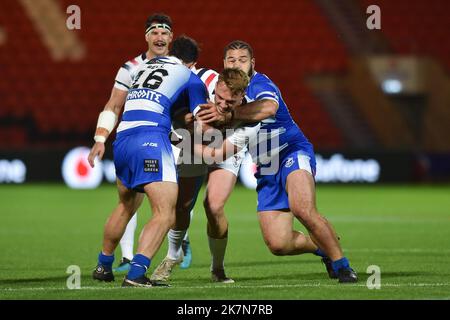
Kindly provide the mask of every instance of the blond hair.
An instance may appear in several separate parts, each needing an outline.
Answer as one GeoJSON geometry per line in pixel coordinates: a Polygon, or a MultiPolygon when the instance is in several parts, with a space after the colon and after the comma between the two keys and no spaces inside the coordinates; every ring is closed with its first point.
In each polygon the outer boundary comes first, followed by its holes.
{"type": "Polygon", "coordinates": [[[233,95],[244,93],[249,83],[249,78],[247,74],[243,71],[237,68],[225,68],[219,75],[218,82],[223,81],[230,90],[233,95]]]}

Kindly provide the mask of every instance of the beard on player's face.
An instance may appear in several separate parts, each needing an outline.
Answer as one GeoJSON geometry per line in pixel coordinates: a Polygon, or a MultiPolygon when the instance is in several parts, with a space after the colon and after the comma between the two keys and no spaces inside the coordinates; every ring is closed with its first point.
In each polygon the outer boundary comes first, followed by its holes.
{"type": "Polygon", "coordinates": [[[227,51],[224,59],[224,68],[237,68],[245,72],[250,77],[252,77],[254,73],[254,59],[250,53],[247,49],[231,49],[227,51]]]}
{"type": "Polygon", "coordinates": [[[225,64],[225,67],[230,68],[237,68],[245,72],[251,78],[254,72],[253,64],[251,61],[247,63],[225,64]]]}
{"type": "Polygon", "coordinates": [[[250,67],[247,73],[247,74],[249,77],[250,78],[251,78],[254,72],[253,64],[250,64],[250,67]]]}

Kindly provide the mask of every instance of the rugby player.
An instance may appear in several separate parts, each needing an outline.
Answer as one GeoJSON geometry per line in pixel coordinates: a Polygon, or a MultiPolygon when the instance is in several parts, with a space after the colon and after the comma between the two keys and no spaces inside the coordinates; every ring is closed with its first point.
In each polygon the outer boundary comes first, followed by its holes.
{"type": "MultiPolygon", "coordinates": [[[[207,166],[203,164],[184,163],[182,160],[177,167],[179,178],[179,198],[177,202],[178,219],[184,220],[178,224],[185,226],[180,230],[171,229],[168,234],[168,248],[167,259],[164,264],[170,268],[179,263],[182,269],[188,268],[192,262],[192,251],[188,234],[187,228],[193,216],[193,211],[199,190],[207,170],[207,166]]],[[[199,56],[199,50],[198,45],[195,40],[189,37],[182,35],[174,41],[169,54],[181,57],[188,65],[192,72],[198,75],[206,87],[210,100],[214,101],[214,91],[218,76],[217,72],[211,69],[205,68],[196,68],[197,61],[199,56]]],[[[182,118],[181,121],[175,121],[174,126],[178,128],[184,128],[192,123],[192,116],[187,124],[182,118]]]]}
{"type": "MultiPolygon", "coordinates": [[[[128,223],[142,202],[145,193],[151,205],[153,216],[145,226],[141,234],[137,251],[131,262],[131,267],[121,286],[132,286],[149,287],[163,285],[147,278],[145,274],[150,265],[152,258],[159,248],[170,227],[175,223],[175,210],[178,193],[176,166],[169,137],[173,115],[179,109],[187,107],[192,112],[200,103],[206,103],[207,93],[203,82],[176,57],[158,57],[144,63],[137,69],[128,93],[122,118],[117,130],[117,137],[113,145],[114,157],[119,195],[119,203],[110,216],[105,226],[102,251],[99,253],[97,266],[93,272],[93,278],[102,281],[114,281],[112,266],[114,259],[114,251],[122,237],[128,223]]],[[[116,124],[122,105],[108,106],[100,113],[95,136],[95,143],[89,155],[89,162],[92,167],[97,156],[101,160],[105,150],[104,143],[116,124]]]]}
{"type": "MultiPolygon", "coordinates": [[[[179,57],[185,64],[189,68],[204,82],[209,94],[209,99],[213,99],[215,84],[217,81],[217,72],[206,68],[196,69],[195,66],[197,62],[199,53],[199,49],[195,40],[184,35],[175,38],[168,54],[179,57]]],[[[187,165],[181,164],[177,169],[179,177],[179,184],[180,188],[178,204],[184,203],[186,197],[190,201],[183,208],[189,212],[189,220],[193,215],[193,208],[195,201],[191,201],[192,197],[191,192],[195,192],[195,200],[207,168],[203,165],[187,165]]],[[[170,229],[168,233],[168,239],[169,247],[168,256],[173,258],[174,264],[181,263],[180,267],[184,269],[189,267],[192,262],[192,252],[188,234],[186,229],[182,230],[183,231],[170,229]],[[175,252],[173,248],[176,248],[176,254],[175,252]]],[[[132,257],[133,253],[133,241],[136,228],[136,214],[127,226],[126,231],[120,242],[122,250],[132,257]]],[[[129,269],[131,259],[124,254],[120,264],[114,271],[123,271],[129,269]]],[[[174,124],[183,127],[187,124],[184,121],[182,112],[178,112],[180,115],[180,119],[175,119],[174,124]]],[[[128,73],[122,71],[124,75],[128,73]]],[[[144,63],[149,60],[143,60],[144,63]]]]}
{"type": "MultiPolygon", "coordinates": [[[[230,141],[237,140],[242,142],[238,152],[232,152],[230,158],[220,156],[209,168],[208,188],[205,203],[215,198],[219,206],[217,211],[206,209],[208,221],[207,228],[208,242],[211,255],[211,278],[213,282],[234,283],[233,279],[227,277],[225,273],[224,259],[227,242],[228,226],[223,207],[230,194],[235,183],[241,160],[236,160],[236,155],[244,154],[246,144],[252,134],[256,136],[258,123],[240,128],[230,137],[230,141]],[[220,174],[212,175],[212,173],[220,172],[220,174]]],[[[177,216],[175,229],[169,232],[169,251],[165,258],[152,274],[151,279],[161,281],[168,281],[174,266],[181,262],[181,239],[190,224],[189,212],[194,205],[204,176],[207,171],[207,166],[203,164],[179,164],[180,182],[180,192],[177,204],[177,216]]],[[[214,98],[217,108],[223,112],[228,112],[243,102],[245,90],[248,83],[247,75],[242,71],[225,69],[221,74],[216,82],[214,92],[214,98]]]]}
{"type": "Polygon", "coordinates": [[[321,257],[330,278],[337,278],[342,283],[358,282],[357,274],[350,266],[348,259],[344,256],[336,234],[329,221],[318,212],[315,201],[315,184],[314,177],[316,170],[316,165],[313,147],[292,118],[277,86],[266,76],[255,71],[255,60],[251,46],[247,43],[237,40],[226,46],[224,50],[224,66],[239,68],[247,73],[251,78],[246,94],[247,104],[235,109],[229,114],[221,112],[211,103],[200,107],[203,109],[196,114],[196,118],[205,123],[226,123],[232,121],[261,122],[261,128],[258,134],[258,144],[265,143],[268,148],[261,148],[261,145],[249,147],[251,155],[258,165],[256,174],[258,199],[257,209],[261,231],[266,244],[272,253],[280,256],[313,253],[321,257]],[[309,236],[293,229],[293,221],[294,217],[304,225],[309,232],[309,236]],[[271,151],[262,155],[261,150],[271,151]],[[273,140],[279,142],[272,145],[273,140]],[[265,158],[270,161],[260,161],[265,158]]]}
{"type": "MultiPolygon", "coordinates": [[[[172,41],[173,37],[172,26],[172,21],[170,17],[162,13],[156,13],[147,18],[145,26],[145,40],[148,46],[147,51],[124,63],[117,73],[112,91],[111,96],[106,106],[113,109],[124,105],[127,95],[137,71],[143,64],[156,57],[161,56],[167,56],[169,51],[169,45],[172,41]]],[[[134,236],[137,225],[137,214],[135,214],[128,224],[125,232],[120,242],[122,257],[119,266],[113,270],[117,272],[124,271],[128,271],[130,267],[130,263],[134,254],[134,236]]]]}
{"type": "MultiPolygon", "coordinates": [[[[179,185],[180,190],[177,205],[177,223],[175,229],[171,229],[168,234],[168,249],[167,256],[156,269],[152,275],[151,279],[156,280],[167,280],[174,266],[181,263],[180,267],[185,268],[189,266],[192,259],[192,255],[187,234],[187,230],[193,215],[192,209],[197,199],[198,193],[202,184],[207,171],[207,166],[204,164],[182,163],[178,164],[179,185]]],[[[210,100],[214,100],[214,91],[218,76],[218,73],[213,70],[206,68],[195,69],[195,67],[198,56],[198,51],[193,49],[197,48],[194,40],[187,37],[179,37],[173,45],[169,52],[182,56],[184,61],[188,61],[192,62],[191,70],[198,75],[205,84],[208,91],[210,100]]],[[[179,125],[183,127],[185,123],[179,125]]],[[[219,274],[224,274],[223,271],[219,274]]]]}

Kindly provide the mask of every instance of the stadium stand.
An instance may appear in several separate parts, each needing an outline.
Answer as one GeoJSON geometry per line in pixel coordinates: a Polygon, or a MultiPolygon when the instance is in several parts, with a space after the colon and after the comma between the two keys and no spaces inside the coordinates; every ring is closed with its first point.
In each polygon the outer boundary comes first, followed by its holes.
{"type": "MultiPolygon", "coordinates": [[[[171,15],[175,23],[175,34],[186,33],[197,39],[202,45],[201,64],[220,70],[222,49],[230,40],[241,38],[251,43],[256,51],[257,69],[273,78],[281,89],[293,115],[316,145],[324,147],[339,147],[343,142],[340,133],[318,101],[301,80],[306,74],[320,72],[340,72],[346,69],[346,52],[318,8],[310,1],[285,1],[275,7],[265,2],[248,1],[242,5],[240,14],[235,15],[235,10],[220,7],[215,1],[207,2],[196,0],[172,5],[170,10],[146,1],[135,1],[131,4],[113,0],[107,4],[96,1],[79,1],[82,15],[82,27],[79,31],[59,30],[57,14],[52,12],[58,8],[64,13],[69,1],[58,2],[56,8],[52,1],[44,1],[39,5],[36,1],[32,7],[27,1],[7,1],[0,15],[0,24],[7,34],[7,41],[0,47],[3,75],[0,80],[0,93],[2,98],[1,114],[3,118],[15,121],[29,115],[34,122],[34,129],[25,128],[20,132],[21,141],[30,144],[44,142],[51,145],[57,140],[54,136],[61,136],[70,144],[90,138],[98,114],[108,97],[116,71],[124,61],[145,50],[142,27],[147,16],[156,11],[164,11],[171,15]],[[55,44],[48,44],[50,37],[62,45],[75,36],[77,41],[70,41],[84,44],[86,53],[78,60],[66,55],[53,53],[55,44]],[[39,26],[32,17],[47,11],[46,27],[39,26]],[[45,30],[57,30],[52,38],[45,34],[45,30]],[[209,12],[224,11],[213,16],[209,12]],[[186,10],[196,14],[186,15],[186,10]]],[[[0,144],[5,145],[6,140],[2,139],[0,144]]]]}
{"type": "Polygon", "coordinates": [[[380,0],[375,1],[367,0],[360,0],[361,9],[363,10],[372,4],[377,4],[382,8],[383,16],[382,21],[383,25],[382,30],[387,39],[390,46],[395,53],[408,54],[436,57],[450,71],[450,43],[448,40],[448,30],[450,30],[450,21],[447,16],[449,5],[448,1],[442,0],[418,1],[396,0],[398,1],[380,0]]]}
{"type": "MultiPolygon", "coordinates": [[[[337,149],[352,146],[332,115],[326,109],[319,95],[307,85],[307,77],[319,74],[341,75],[348,72],[352,54],[318,2],[290,0],[276,2],[231,0],[225,7],[216,1],[171,1],[170,5],[142,0],[126,2],[116,0],[108,2],[81,0],[76,3],[81,9],[81,30],[69,30],[62,26],[70,1],[4,1],[0,13],[0,67],[2,76],[0,80],[0,114],[2,129],[0,147],[10,147],[17,139],[19,145],[63,145],[90,144],[98,113],[107,101],[117,69],[127,60],[146,50],[143,33],[143,24],[149,14],[160,11],[167,13],[173,18],[175,35],[186,34],[198,40],[202,47],[199,65],[221,70],[222,48],[230,41],[239,38],[252,44],[256,52],[257,70],[266,74],[279,86],[294,118],[318,149],[337,149]],[[19,138],[3,138],[15,135],[19,138]]],[[[384,1],[376,1],[396,13],[382,15],[388,42],[395,52],[428,54],[436,57],[450,68],[449,42],[443,41],[450,20],[444,18],[446,1],[435,0],[419,4],[406,1],[384,1]],[[411,42],[409,30],[419,17],[426,25],[411,42]],[[440,18],[432,19],[429,15],[419,16],[427,9],[440,18]],[[432,34],[426,33],[427,25],[437,31],[432,34]]],[[[356,3],[362,7],[369,5],[371,1],[363,0],[356,3]]]]}

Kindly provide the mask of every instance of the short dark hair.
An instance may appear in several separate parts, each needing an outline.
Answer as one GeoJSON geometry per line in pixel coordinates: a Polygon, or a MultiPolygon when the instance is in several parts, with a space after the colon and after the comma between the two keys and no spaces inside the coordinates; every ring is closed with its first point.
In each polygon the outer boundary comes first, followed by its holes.
{"type": "Polygon", "coordinates": [[[169,51],[169,55],[174,56],[180,59],[185,63],[190,63],[198,61],[199,51],[200,51],[197,42],[193,39],[185,35],[181,35],[174,40],[171,47],[169,51]]]}
{"type": "Polygon", "coordinates": [[[152,24],[156,22],[156,23],[167,24],[172,30],[172,22],[171,18],[167,15],[163,13],[155,13],[147,18],[145,26],[145,30],[147,30],[152,24]]]}
{"type": "Polygon", "coordinates": [[[251,59],[255,58],[254,57],[253,50],[251,46],[248,43],[241,40],[234,40],[225,47],[224,50],[223,54],[224,58],[225,59],[227,52],[230,50],[244,49],[248,50],[251,59]]]}

